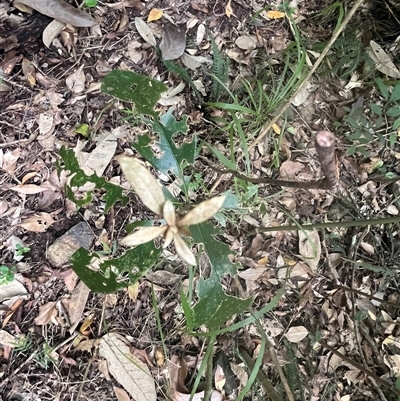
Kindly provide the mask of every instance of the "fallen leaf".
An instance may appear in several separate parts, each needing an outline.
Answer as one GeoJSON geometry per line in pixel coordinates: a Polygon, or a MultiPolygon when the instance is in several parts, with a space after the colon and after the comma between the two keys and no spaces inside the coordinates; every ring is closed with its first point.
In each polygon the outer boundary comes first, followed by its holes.
{"type": "Polygon", "coordinates": [[[163,15],[163,11],[159,9],[155,8],[151,10],[148,16],[147,22],[156,21],[154,20],[159,20],[163,15]]]}
{"type": "Polygon", "coordinates": [[[222,391],[224,386],[226,382],[226,379],[225,374],[222,368],[218,363],[214,374],[214,376],[215,386],[217,390],[222,391]]]}
{"type": "Polygon", "coordinates": [[[2,162],[1,165],[2,169],[6,171],[9,175],[13,175],[15,170],[16,164],[19,158],[21,153],[21,149],[20,148],[16,148],[11,152],[7,151],[2,158],[2,162]]]}
{"type": "Polygon", "coordinates": [[[79,27],[91,27],[97,24],[97,23],[90,15],[79,9],[74,7],[63,0],[18,0],[18,3],[21,3],[30,7],[42,14],[74,26],[79,27]]]}
{"type": "Polygon", "coordinates": [[[236,46],[243,50],[248,50],[255,49],[257,46],[257,37],[254,35],[244,35],[238,37],[235,42],[236,46]]]}
{"type": "Polygon", "coordinates": [[[317,270],[321,255],[321,246],[319,234],[316,230],[311,231],[299,231],[299,252],[301,256],[303,256],[304,260],[315,273],[317,270]]]}
{"type": "Polygon", "coordinates": [[[232,17],[230,16],[235,16],[233,12],[233,10],[231,4],[231,0],[228,0],[228,1],[225,7],[225,13],[228,18],[232,17]]]}
{"type": "Polygon", "coordinates": [[[15,337],[6,331],[4,330],[0,330],[0,345],[5,346],[11,347],[11,348],[15,347],[16,339],[15,337]]]}
{"type": "Polygon", "coordinates": [[[48,188],[37,186],[39,185],[32,184],[28,184],[24,185],[20,184],[10,188],[10,189],[22,194],[37,194],[48,190],[48,188]]]}
{"type": "Polygon", "coordinates": [[[83,63],[77,70],[66,78],[66,84],[67,86],[73,93],[78,94],[83,92],[85,88],[85,75],[83,71],[83,63]]]}
{"type": "Polygon", "coordinates": [[[297,343],[303,340],[308,334],[309,333],[307,329],[303,326],[295,326],[297,327],[292,327],[288,330],[284,336],[288,339],[287,340],[293,343],[297,343]]]}
{"type": "Polygon", "coordinates": [[[60,32],[64,29],[65,25],[64,23],[55,19],[44,29],[42,36],[43,43],[44,43],[46,47],[50,49],[50,47],[53,41],[60,33],[60,32]]]}
{"type": "Polygon", "coordinates": [[[48,324],[51,320],[51,319],[57,315],[56,302],[49,302],[39,307],[39,311],[38,315],[34,320],[35,324],[38,325],[44,325],[48,324]]]}
{"type": "Polygon", "coordinates": [[[135,400],[146,401],[156,401],[157,397],[154,381],[148,368],[145,364],[131,354],[129,346],[123,341],[118,333],[112,332],[102,337],[102,340],[99,346],[99,355],[107,361],[109,370],[114,377],[135,400]]]}
{"type": "Polygon", "coordinates": [[[144,20],[136,16],[135,21],[135,26],[139,34],[145,42],[155,47],[157,43],[155,38],[150,28],[149,27],[144,20]]]}
{"type": "Polygon", "coordinates": [[[85,309],[87,300],[90,293],[90,289],[86,285],[84,282],[80,281],[71,294],[68,304],[68,315],[70,322],[71,326],[70,330],[71,334],[75,329],[79,322],[85,309]]]}
{"type": "Polygon", "coordinates": [[[18,226],[22,227],[28,231],[37,232],[45,232],[55,221],[51,216],[50,214],[44,212],[40,212],[32,217],[30,217],[22,221],[18,226]]]}
{"type": "Polygon", "coordinates": [[[372,40],[369,42],[370,48],[367,50],[369,55],[375,63],[375,66],[377,70],[390,77],[398,79],[400,78],[400,72],[394,64],[389,56],[379,44],[372,40]]]}
{"type": "Polygon", "coordinates": [[[186,47],[186,35],[184,29],[170,23],[165,26],[165,27],[160,46],[161,53],[164,60],[173,60],[177,59],[182,56],[186,47]]]}
{"type": "Polygon", "coordinates": [[[113,389],[118,401],[130,401],[130,398],[128,394],[124,389],[113,386],[113,389]]]}
{"type": "Polygon", "coordinates": [[[8,283],[1,286],[0,297],[0,303],[3,303],[3,301],[8,300],[13,300],[19,298],[27,298],[28,293],[24,285],[19,281],[15,279],[14,280],[8,283]]]}
{"type": "Polygon", "coordinates": [[[32,62],[25,58],[23,58],[21,67],[25,78],[28,83],[32,89],[34,87],[36,83],[35,72],[35,68],[32,62]]]}
{"type": "Polygon", "coordinates": [[[268,10],[266,14],[268,18],[273,19],[278,19],[283,18],[285,17],[285,13],[278,11],[272,10],[268,10]]]}

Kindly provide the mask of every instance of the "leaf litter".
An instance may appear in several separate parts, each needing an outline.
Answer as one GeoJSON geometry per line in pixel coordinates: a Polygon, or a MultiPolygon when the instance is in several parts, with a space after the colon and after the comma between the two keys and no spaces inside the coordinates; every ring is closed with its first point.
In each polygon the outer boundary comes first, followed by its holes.
{"type": "MultiPolygon", "coordinates": [[[[51,348],[66,342],[76,353],[66,350],[58,366],[59,384],[57,388],[45,380],[41,388],[32,381],[30,393],[64,400],[80,387],[66,384],[69,378],[64,366],[75,358],[88,365],[90,352],[98,345],[102,359],[95,362],[95,374],[81,390],[91,399],[135,399],[138,391],[149,390],[144,397],[156,398],[155,378],[163,377],[157,384],[166,383],[165,364],[170,362],[168,355],[154,359],[153,346],[160,345],[150,301],[151,275],[142,279],[136,290],[118,292],[113,302],[100,295],[90,294],[65,266],[49,267],[45,249],[71,227],[75,210],[62,195],[63,183],[57,182],[54,161],[62,144],[75,149],[82,169],[121,183],[123,179],[112,157],[135,137],[149,134],[144,126],[131,127],[125,135],[110,139],[107,133],[121,123],[116,117],[117,104],[108,114],[108,100],[98,89],[104,72],[115,69],[142,70],[167,84],[170,96],[160,106],[177,108],[179,115],[197,112],[187,84],[183,85],[182,78],[158,68],[153,47],[159,44],[164,60],[179,62],[195,73],[197,87],[209,92],[209,76],[205,72],[211,65],[214,56],[207,30],[211,30],[221,52],[232,59],[230,78],[253,75],[263,49],[267,49],[272,64],[278,61],[277,53],[286,47],[291,36],[285,14],[277,10],[262,10],[263,2],[230,2],[215,8],[203,1],[191,1],[189,10],[180,2],[174,8],[155,3],[151,10],[141,1],[124,1],[110,4],[100,4],[90,12],[60,7],[64,22],[77,26],[99,23],[103,31],[74,29],[49,20],[30,49],[15,46],[0,62],[5,79],[2,83],[1,133],[0,164],[2,170],[0,203],[2,263],[27,265],[28,269],[14,281],[0,288],[0,300],[9,309],[2,314],[5,336],[0,350],[3,360],[11,364],[10,373],[17,366],[26,364],[19,374],[28,381],[28,370],[46,376],[39,359],[26,362],[22,352],[6,351],[10,341],[30,333],[30,327],[46,329],[47,337],[35,331],[34,339],[40,350],[45,344],[51,348]],[[33,251],[19,260],[13,260],[15,253],[5,242],[14,234],[33,251]],[[63,334],[78,323],[88,337],[79,349],[63,334]],[[81,123],[87,123],[93,130],[95,141],[80,138],[75,129],[81,123]],[[159,370],[132,355],[132,344],[140,348],[159,370]],[[260,13],[255,25],[243,25],[235,32],[238,21],[245,21],[254,10],[260,13]],[[105,321],[111,328],[109,332],[100,329],[105,321]],[[42,46],[40,34],[46,47],[52,49],[51,56],[42,46]],[[170,20],[183,24],[178,28],[170,20]],[[101,49],[97,55],[92,48],[101,49]]],[[[359,237],[350,231],[333,229],[321,237],[316,231],[259,234],[257,241],[251,242],[227,230],[225,240],[239,252],[239,260],[246,267],[238,272],[247,292],[259,306],[269,302],[284,281],[289,289],[274,311],[260,319],[265,332],[281,344],[287,340],[292,347],[276,347],[283,367],[296,365],[307,383],[306,362],[315,351],[317,374],[310,382],[315,400],[322,398],[322,393],[331,391],[344,400],[356,391],[377,391],[366,375],[339,356],[320,349],[310,338],[317,333],[328,333],[335,349],[351,359],[361,351],[368,367],[381,366],[387,376],[397,377],[399,370],[397,317],[398,292],[385,290],[390,287],[381,269],[388,263],[385,233],[378,228],[359,237]],[[370,329],[374,342],[366,335],[360,351],[350,320],[370,329]],[[352,276],[353,293],[331,287],[330,269],[335,269],[339,283],[348,285],[352,276]],[[346,239],[359,239],[356,251],[346,252],[346,239]],[[339,258],[326,253],[332,240],[339,258]]],[[[296,118],[294,134],[282,139],[288,150],[287,159],[281,163],[280,176],[308,179],[315,176],[315,162],[298,151],[310,142],[304,123],[296,118]]],[[[178,284],[188,272],[178,268],[171,271],[169,266],[160,275],[156,295],[167,336],[175,336],[176,328],[167,316],[179,316],[178,284]]],[[[331,215],[329,199],[318,193],[287,190],[276,203],[297,217],[314,220],[317,215],[335,220],[331,215]]],[[[358,160],[342,157],[350,177],[358,177],[365,185],[355,196],[369,215],[384,208],[391,195],[367,179],[369,175],[358,160]]],[[[336,83],[326,91],[331,99],[322,98],[324,92],[310,86],[293,101],[307,124],[315,124],[307,116],[308,110],[325,119],[324,107],[343,100],[334,88],[336,83]],[[323,105],[316,114],[314,104],[323,105]]],[[[99,237],[104,228],[103,251],[112,245],[118,220],[130,220],[130,213],[117,208],[113,221],[100,222],[104,206],[96,196],[94,206],[83,210],[82,216],[99,237]]],[[[238,224],[243,233],[268,225],[277,226],[290,223],[280,207],[269,207],[268,216],[256,212],[245,215],[238,224]]],[[[390,50],[370,41],[369,53],[378,70],[393,78],[398,77],[398,67],[391,61],[390,50]]],[[[204,342],[194,338],[187,341],[182,334],[166,346],[171,356],[175,346],[185,355],[187,343],[202,359],[204,342]]],[[[261,334],[252,326],[245,329],[240,340],[250,349],[257,349],[261,334]]],[[[214,396],[219,400],[225,389],[223,369],[216,364],[214,396]]],[[[21,395],[18,378],[12,375],[1,383],[1,391],[21,395]]],[[[240,391],[247,382],[247,371],[230,355],[240,391]]],[[[317,5],[296,4],[299,18],[314,26],[308,9],[317,5]]],[[[251,155],[253,164],[262,166],[261,157],[270,157],[261,143],[259,149],[251,155]]],[[[176,399],[190,399],[183,377],[175,393],[176,399]]],[[[227,155],[227,144],[215,137],[216,145],[227,155]]],[[[148,212],[136,201],[137,216],[147,216],[148,212]]],[[[202,123],[203,113],[194,128],[210,133],[202,123]]],[[[216,348],[226,348],[225,338],[218,338],[216,348]]],[[[267,356],[263,370],[274,373],[267,356]]],[[[389,212],[395,216],[398,207],[391,203],[389,212]]],[[[53,18],[47,7],[38,11],[53,18]]],[[[177,153],[182,143],[175,148],[172,143],[166,145],[177,153]]],[[[352,88],[346,87],[346,96],[353,96],[352,88]]],[[[75,377],[82,375],[70,365],[75,377]]],[[[200,398],[205,394],[198,391],[193,399],[200,398]]],[[[196,363],[189,367],[196,376],[196,363]]],[[[323,40],[323,31],[315,35],[323,40]]],[[[224,286],[233,286],[226,280],[224,286]]]]}

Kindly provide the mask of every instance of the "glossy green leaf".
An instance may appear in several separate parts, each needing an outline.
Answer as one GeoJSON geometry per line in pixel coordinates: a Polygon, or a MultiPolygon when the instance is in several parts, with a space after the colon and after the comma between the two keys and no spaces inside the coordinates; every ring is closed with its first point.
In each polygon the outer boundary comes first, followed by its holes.
{"type": "Polygon", "coordinates": [[[156,264],[161,253],[161,249],[156,248],[154,243],[147,243],[128,250],[125,254],[118,258],[101,261],[96,253],[92,253],[85,249],[81,248],[73,254],[70,260],[72,264],[72,268],[82,281],[93,291],[99,293],[113,293],[119,290],[135,283],[151,268],[156,264]],[[100,260],[98,272],[89,267],[94,258],[100,260]]]}
{"type": "Polygon", "coordinates": [[[103,92],[118,98],[124,101],[133,102],[138,113],[146,115],[152,115],[155,119],[158,114],[153,110],[160,98],[161,94],[167,90],[167,87],[161,82],[143,75],[131,71],[115,70],[107,74],[103,80],[101,90],[103,92]]]}
{"type": "Polygon", "coordinates": [[[227,245],[217,240],[214,236],[220,233],[218,229],[208,222],[204,222],[190,227],[190,231],[193,238],[196,243],[202,243],[204,246],[204,250],[208,257],[212,268],[211,276],[207,279],[200,279],[196,289],[199,299],[198,303],[193,308],[193,327],[196,328],[204,324],[211,330],[216,330],[234,315],[245,311],[252,304],[252,299],[248,299],[244,300],[225,294],[220,281],[225,275],[235,276],[237,272],[237,266],[230,261],[229,256],[232,253],[227,245]]]}
{"type": "Polygon", "coordinates": [[[97,176],[95,173],[89,176],[88,177],[80,167],[73,150],[62,146],[60,150],[60,154],[62,162],[59,160],[57,164],[57,168],[59,175],[62,170],[69,171],[72,176],[69,183],[65,188],[66,194],[68,199],[73,202],[79,207],[82,207],[92,200],[94,189],[86,192],[85,198],[76,200],[74,191],[71,187],[79,187],[83,186],[89,182],[95,184],[95,189],[106,191],[103,197],[106,203],[105,208],[106,213],[114,203],[119,200],[120,200],[124,206],[128,201],[127,197],[123,195],[123,188],[108,182],[102,177],[97,176]]]}

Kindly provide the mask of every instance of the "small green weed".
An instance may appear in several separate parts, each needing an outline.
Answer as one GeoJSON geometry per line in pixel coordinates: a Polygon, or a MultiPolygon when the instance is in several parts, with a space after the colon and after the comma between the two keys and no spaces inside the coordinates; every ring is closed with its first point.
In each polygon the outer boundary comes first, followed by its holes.
{"type": "Polygon", "coordinates": [[[23,246],[24,245],[16,244],[15,247],[16,249],[15,256],[21,256],[25,254],[30,252],[31,248],[23,246]]]}
{"type": "Polygon", "coordinates": [[[9,283],[13,281],[14,279],[14,275],[16,271],[16,268],[14,267],[9,268],[8,266],[2,265],[0,267],[0,285],[4,285],[9,283]]]}

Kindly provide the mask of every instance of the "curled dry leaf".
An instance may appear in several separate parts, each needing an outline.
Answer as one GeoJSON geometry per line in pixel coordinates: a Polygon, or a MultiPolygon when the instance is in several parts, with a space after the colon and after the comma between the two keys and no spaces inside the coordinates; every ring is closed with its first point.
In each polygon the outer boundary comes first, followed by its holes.
{"type": "Polygon", "coordinates": [[[40,212],[34,216],[26,219],[19,224],[17,225],[24,228],[29,231],[36,232],[45,232],[55,221],[51,216],[50,214],[44,212],[40,212]]]}
{"type": "Polygon", "coordinates": [[[62,0],[18,0],[18,2],[28,6],[32,8],[42,14],[63,22],[77,27],[92,27],[98,23],[88,14],[74,7],[66,2],[62,0]]]}

